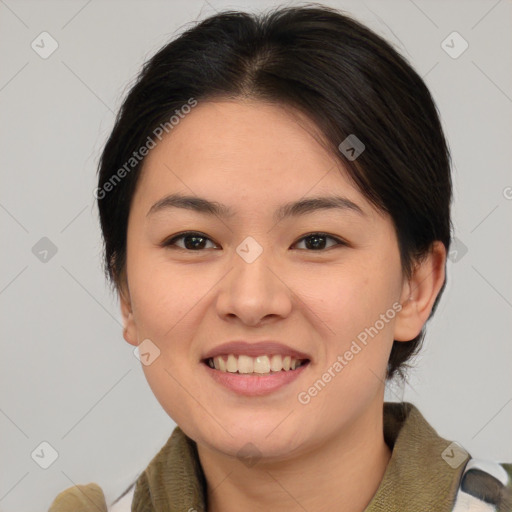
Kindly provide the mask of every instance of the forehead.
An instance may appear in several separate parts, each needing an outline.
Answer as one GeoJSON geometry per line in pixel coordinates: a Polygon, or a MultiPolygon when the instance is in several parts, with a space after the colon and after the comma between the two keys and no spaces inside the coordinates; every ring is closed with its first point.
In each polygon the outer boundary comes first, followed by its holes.
{"type": "Polygon", "coordinates": [[[320,142],[322,135],[314,123],[301,113],[283,106],[256,101],[224,101],[200,102],[173,127],[146,157],[138,187],[139,193],[154,201],[166,193],[177,190],[206,197],[222,198],[225,203],[238,203],[242,197],[255,207],[270,203],[279,204],[302,196],[338,192],[368,208],[368,204],[349,178],[339,159],[335,158],[320,142]]]}

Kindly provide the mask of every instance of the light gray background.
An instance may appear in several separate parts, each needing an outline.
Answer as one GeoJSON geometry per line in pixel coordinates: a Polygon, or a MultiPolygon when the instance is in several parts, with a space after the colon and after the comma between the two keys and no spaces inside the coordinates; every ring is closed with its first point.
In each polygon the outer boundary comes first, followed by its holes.
{"type": "MultiPolygon", "coordinates": [[[[109,292],[101,271],[101,238],[94,196],[97,160],[126,89],[144,61],[187,24],[226,7],[255,10],[279,4],[274,1],[174,1],[65,1],[57,2],[0,0],[0,43],[2,64],[0,72],[1,160],[0,220],[3,234],[0,297],[2,324],[0,427],[1,466],[0,507],[3,512],[46,510],[57,493],[76,483],[97,482],[105,491],[108,504],[118,496],[164,444],[175,425],[153,396],[131,347],[123,339],[118,302],[109,292]],[[42,59],[30,46],[42,31],[48,31],[60,46],[48,59],[42,59]],[[30,455],[45,440],[59,453],[56,461],[44,471],[30,455]],[[31,250],[42,237],[50,238],[58,252],[44,263],[31,250]]],[[[387,400],[411,400],[442,436],[459,442],[474,456],[512,462],[512,285],[512,175],[510,169],[512,146],[512,3],[508,1],[332,1],[323,3],[344,9],[392,42],[424,77],[438,105],[453,154],[455,197],[453,216],[456,236],[466,246],[448,265],[448,285],[434,320],[429,323],[427,340],[408,387],[387,389],[387,400]],[[469,43],[469,48],[455,60],[440,45],[455,30],[469,43]]]]}

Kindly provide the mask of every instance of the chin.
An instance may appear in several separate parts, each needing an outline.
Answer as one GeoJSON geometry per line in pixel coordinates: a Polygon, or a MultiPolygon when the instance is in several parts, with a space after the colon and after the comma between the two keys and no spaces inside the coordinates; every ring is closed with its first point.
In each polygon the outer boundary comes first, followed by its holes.
{"type": "Polygon", "coordinates": [[[274,422],[272,428],[261,428],[261,424],[249,428],[246,423],[242,423],[238,429],[234,430],[235,425],[231,425],[233,430],[229,430],[230,435],[220,427],[199,432],[195,435],[196,442],[225,455],[243,460],[247,459],[251,460],[264,459],[271,461],[284,460],[302,450],[305,440],[304,431],[300,431],[300,439],[297,431],[293,432],[289,425],[287,429],[275,426],[280,422],[274,422]]]}

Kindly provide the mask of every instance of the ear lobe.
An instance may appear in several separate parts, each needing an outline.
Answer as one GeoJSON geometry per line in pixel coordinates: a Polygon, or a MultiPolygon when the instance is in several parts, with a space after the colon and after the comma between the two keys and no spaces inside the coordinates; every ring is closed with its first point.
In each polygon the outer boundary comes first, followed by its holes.
{"type": "Polygon", "coordinates": [[[395,341],[409,341],[415,338],[421,331],[430,314],[436,298],[445,281],[446,248],[442,242],[435,241],[427,255],[416,264],[410,279],[404,282],[401,298],[402,309],[396,317],[394,336],[395,341]]]}
{"type": "Polygon", "coordinates": [[[138,346],[138,342],[137,331],[134,319],[131,301],[127,283],[122,283],[118,289],[118,293],[123,321],[124,326],[123,331],[123,337],[128,343],[134,346],[138,346]]]}

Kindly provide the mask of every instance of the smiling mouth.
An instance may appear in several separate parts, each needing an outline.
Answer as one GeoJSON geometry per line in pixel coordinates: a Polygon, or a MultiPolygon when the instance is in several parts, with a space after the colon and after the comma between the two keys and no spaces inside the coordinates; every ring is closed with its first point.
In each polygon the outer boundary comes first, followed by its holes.
{"type": "Polygon", "coordinates": [[[203,363],[213,369],[221,372],[251,376],[271,375],[283,372],[290,372],[308,364],[310,359],[298,359],[291,356],[283,356],[278,354],[270,355],[263,355],[255,357],[244,355],[227,354],[227,355],[204,359],[203,363]]]}

